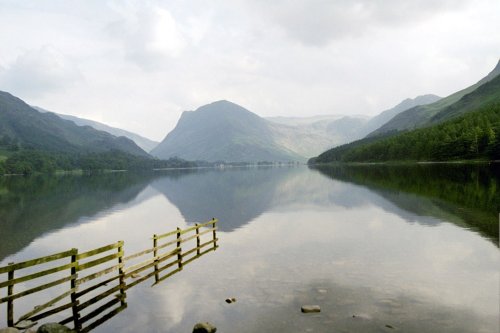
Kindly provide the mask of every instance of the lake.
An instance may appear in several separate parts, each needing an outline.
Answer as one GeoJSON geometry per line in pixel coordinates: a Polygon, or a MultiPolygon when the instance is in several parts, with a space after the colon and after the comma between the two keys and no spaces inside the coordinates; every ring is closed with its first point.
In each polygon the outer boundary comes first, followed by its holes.
{"type": "MultiPolygon", "coordinates": [[[[223,332],[499,332],[499,260],[498,233],[500,202],[500,168],[499,164],[481,165],[437,165],[325,167],[314,169],[303,166],[289,167],[235,168],[161,171],[153,174],[116,173],[88,176],[44,176],[0,178],[0,266],[75,248],[85,251],[120,240],[125,241],[125,251],[138,251],[150,245],[152,235],[188,227],[215,217],[219,220],[217,233],[219,248],[194,261],[180,272],[152,287],[152,281],[146,281],[127,291],[127,308],[97,327],[93,332],[190,332],[197,322],[209,321],[223,332]],[[321,313],[301,314],[301,305],[320,305],[321,313]],[[235,297],[236,302],[229,304],[224,300],[235,297]]],[[[6,326],[6,305],[0,306],[0,327],[6,326]]],[[[16,311],[29,310],[34,304],[16,305],[16,311]]]]}

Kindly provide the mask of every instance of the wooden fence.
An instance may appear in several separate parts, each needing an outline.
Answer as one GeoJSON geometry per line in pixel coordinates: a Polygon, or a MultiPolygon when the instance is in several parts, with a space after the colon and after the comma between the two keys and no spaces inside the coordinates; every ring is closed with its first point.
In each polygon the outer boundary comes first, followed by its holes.
{"type": "Polygon", "coordinates": [[[82,253],[75,249],[19,263],[12,263],[0,268],[0,276],[6,274],[8,279],[0,280],[0,291],[6,288],[6,296],[0,298],[0,304],[7,303],[7,325],[17,327],[27,325],[57,314],[59,317],[66,312],[68,317],[58,322],[65,325],[72,323],[74,329],[79,332],[87,332],[101,324],[126,308],[126,291],[154,276],[155,281],[153,286],[182,270],[184,266],[209,252],[217,249],[216,224],[218,219],[213,219],[207,222],[182,230],[178,228],[174,231],[159,235],[153,235],[151,248],[126,256],[124,252],[124,242],[121,241],[82,253]],[[14,312],[14,301],[50,289],[58,295],[15,319],[14,312]],[[40,285],[27,286],[36,280],[43,280],[40,285]],[[20,275],[19,271],[30,272],[20,275]],[[187,250],[183,249],[182,245],[186,244],[187,250]],[[22,291],[16,291],[20,287],[24,287],[22,291]]]}

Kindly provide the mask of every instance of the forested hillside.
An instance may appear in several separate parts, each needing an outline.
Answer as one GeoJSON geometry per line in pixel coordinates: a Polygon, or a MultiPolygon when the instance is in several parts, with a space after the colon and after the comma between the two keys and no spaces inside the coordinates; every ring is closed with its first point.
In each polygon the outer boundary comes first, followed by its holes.
{"type": "Polygon", "coordinates": [[[500,102],[494,102],[474,112],[468,113],[458,118],[430,127],[407,132],[383,138],[361,141],[335,148],[328,151],[311,160],[315,163],[342,162],[373,162],[403,160],[414,161],[438,161],[468,159],[485,159],[496,160],[500,159],[500,102]]]}

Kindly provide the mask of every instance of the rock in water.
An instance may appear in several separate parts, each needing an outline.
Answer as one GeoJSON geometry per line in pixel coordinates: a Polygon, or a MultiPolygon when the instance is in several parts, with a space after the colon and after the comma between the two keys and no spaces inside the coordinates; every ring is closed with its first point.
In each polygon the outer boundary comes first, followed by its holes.
{"type": "Polygon", "coordinates": [[[321,311],[321,309],[319,305],[305,305],[301,307],[302,314],[303,313],[317,313],[321,311]]]}
{"type": "Polygon", "coordinates": [[[198,323],[194,326],[193,331],[193,333],[215,333],[217,329],[216,328],[216,327],[211,324],[207,322],[203,323],[198,323]]]}
{"type": "Polygon", "coordinates": [[[48,323],[39,327],[36,333],[71,333],[75,332],[67,327],[58,323],[48,323]]]}

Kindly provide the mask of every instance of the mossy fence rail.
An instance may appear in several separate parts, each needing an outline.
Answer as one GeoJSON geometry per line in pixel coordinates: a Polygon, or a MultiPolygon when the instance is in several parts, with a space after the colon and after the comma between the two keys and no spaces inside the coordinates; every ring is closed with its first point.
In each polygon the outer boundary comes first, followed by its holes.
{"type": "Polygon", "coordinates": [[[0,291],[6,290],[6,297],[1,297],[5,293],[0,294],[0,305],[6,302],[7,323],[9,327],[18,327],[36,322],[51,316],[57,315],[59,323],[66,325],[72,323],[74,329],[80,332],[87,332],[101,324],[126,308],[126,291],[154,276],[153,286],[182,270],[184,266],[209,252],[217,249],[217,218],[207,222],[195,225],[186,229],[177,229],[168,233],[152,236],[153,247],[125,256],[124,242],[120,241],[96,249],[81,253],[76,249],[17,263],[10,263],[6,266],[0,267],[0,291]],[[34,306],[31,310],[15,319],[14,312],[14,300],[17,304],[23,299],[36,294],[40,296],[27,303],[28,307],[41,301],[42,304],[34,306]],[[187,250],[181,246],[186,243],[187,250]]]}

